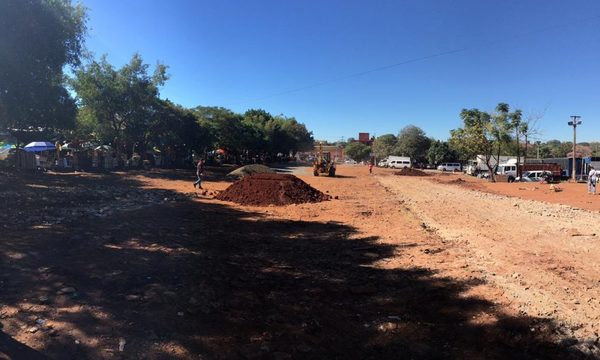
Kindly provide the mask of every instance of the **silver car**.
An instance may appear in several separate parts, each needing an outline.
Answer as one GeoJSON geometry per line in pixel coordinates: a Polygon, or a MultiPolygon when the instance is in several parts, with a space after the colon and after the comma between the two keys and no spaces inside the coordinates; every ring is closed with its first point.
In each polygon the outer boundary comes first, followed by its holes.
{"type": "Polygon", "coordinates": [[[548,177],[552,177],[552,173],[549,171],[540,170],[536,170],[534,171],[527,171],[523,173],[521,177],[518,177],[514,180],[518,181],[527,182],[540,182],[547,179],[548,177]]]}

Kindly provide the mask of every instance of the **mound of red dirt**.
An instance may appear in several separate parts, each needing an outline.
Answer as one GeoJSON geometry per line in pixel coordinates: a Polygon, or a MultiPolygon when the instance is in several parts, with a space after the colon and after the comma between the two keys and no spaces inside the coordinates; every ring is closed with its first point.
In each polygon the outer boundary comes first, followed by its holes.
{"type": "Polygon", "coordinates": [[[329,200],[330,196],[325,194],[314,188],[295,176],[286,174],[257,173],[247,176],[229,186],[228,188],[216,196],[217,199],[227,201],[235,202],[244,205],[253,205],[258,206],[295,204],[313,202],[318,202],[329,200]]]}
{"type": "Polygon", "coordinates": [[[428,176],[428,174],[420,170],[409,168],[404,168],[394,173],[395,175],[408,176],[428,176]]]}

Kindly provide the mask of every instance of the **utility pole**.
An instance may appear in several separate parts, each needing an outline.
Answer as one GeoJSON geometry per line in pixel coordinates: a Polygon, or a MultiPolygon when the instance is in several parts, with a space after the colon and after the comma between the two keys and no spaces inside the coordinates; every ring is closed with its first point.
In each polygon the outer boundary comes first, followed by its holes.
{"type": "Polygon", "coordinates": [[[537,157],[538,161],[540,159],[540,155],[539,153],[541,142],[542,141],[537,140],[539,141],[536,141],[537,157]]]}
{"type": "Polygon", "coordinates": [[[576,127],[582,123],[581,119],[580,121],[581,116],[578,116],[575,115],[571,116],[572,121],[568,121],[568,125],[573,127],[573,143],[572,162],[572,180],[576,182],[576,127]]]}

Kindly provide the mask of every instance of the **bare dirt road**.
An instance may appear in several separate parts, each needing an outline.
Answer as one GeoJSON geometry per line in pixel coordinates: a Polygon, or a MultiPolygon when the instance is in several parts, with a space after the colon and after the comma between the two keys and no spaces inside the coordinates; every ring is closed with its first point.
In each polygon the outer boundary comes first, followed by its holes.
{"type": "Polygon", "coordinates": [[[329,201],[299,205],[255,207],[214,200],[214,195],[232,183],[224,177],[225,169],[208,169],[205,191],[194,193],[192,171],[161,170],[110,174],[0,174],[0,197],[7,210],[0,214],[0,359],[277,359],[580,358],[597,355],[597,284],[596,213],[473,191],[471,186],[448,184],[452,177],[426,178],[400,177],[379,168],[370,176],[366,167],[340,167],[336,179],[294,172],[314,187],[334,197],[329,201]]]}
{"type": "MultiPolygon", "coordinates": [[[[600,249],[598,245],[600,233],[600,213],[567,206],[527,200],[475,191],[469,188],[415,177],[381,176],[380,183],[410,211],[443,240],[456,244],[468,251],[468,267],[480,274],[490,284],[506,292],[505,296],[511,301],[512,307],[525,314],[558,319],[581,338],[597,339],[600,322],[600,249]]],[[[521,185],[511,185],[515,188],[521,185]]]]}

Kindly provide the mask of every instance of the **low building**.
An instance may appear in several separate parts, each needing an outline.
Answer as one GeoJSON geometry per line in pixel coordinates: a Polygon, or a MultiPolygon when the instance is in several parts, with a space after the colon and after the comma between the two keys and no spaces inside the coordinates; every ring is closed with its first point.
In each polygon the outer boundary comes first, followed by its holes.
{"type": "Polygon", "coordinates": [[[296,156],[299,161],[306,161],[311,162],[319,156],[319,152],[321,151],[324,153],[330,153],[332,159],[337,162],[343,162],[345,159],[345,155],[344,148],[340,146],[336,145],[321,145],[317,142],[312,150],[302,152],[298,152],[296,156]]]}

